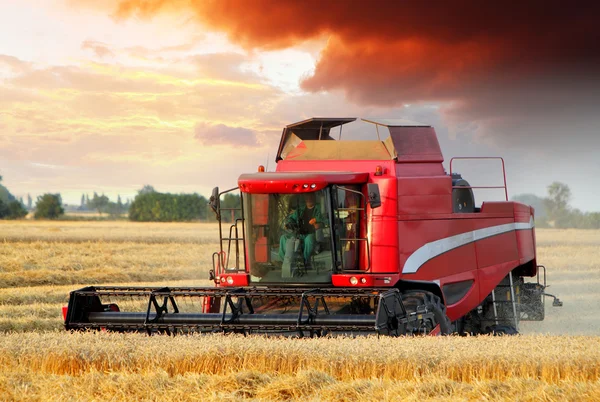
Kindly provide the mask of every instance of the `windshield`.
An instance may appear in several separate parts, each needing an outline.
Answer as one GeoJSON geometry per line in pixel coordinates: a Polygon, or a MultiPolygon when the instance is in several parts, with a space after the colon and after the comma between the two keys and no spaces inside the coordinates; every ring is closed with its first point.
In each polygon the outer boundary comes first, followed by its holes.
{"type": "Polygon", "coordinates": [[[332,233],[330,226],[330,208],[329,189],[309,193],[297,194],[245,194],[244,198],[248,241],[247,251],[251,282],[270,283],[278,282],[297,283],[330,283],[334,264],[332,233]]]}

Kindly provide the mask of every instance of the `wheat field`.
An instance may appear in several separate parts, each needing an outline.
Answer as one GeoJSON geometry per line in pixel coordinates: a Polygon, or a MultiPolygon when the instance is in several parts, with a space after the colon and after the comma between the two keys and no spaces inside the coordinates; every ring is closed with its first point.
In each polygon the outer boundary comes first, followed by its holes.
{"type": "Polygon", "coordinates": [[[14,400],[132,400],[136,399],[157,400],[307,400],[342,401],[387,400],[597,400],[600,396],[600,339],[591,337],[559,337],[555,336],[447,338],[379,338],[267,339],[260,337],[226,336],[153,337],[131,334],[83,333],[76,334],[8,334],[0,346],[0,392],[14,400]]]}
{"type": "Polygon", "coordinates": [[[538,261],[548,267],[549,292],[559,295],[565,307],[553,308],[547,300],[546,321],[521,323],[521,337],[375,338],[268,339],[261,337],[222,336],[152,337],[136,334],[84,333],[63,333],[60,308],[67,303],[68,291],[91,284],[178,286],[205,286],[218,233],[216,225],[112,222],[22,222],[0,222],[0,400],[215,400],[292,400],[325,401],[399,400],[600,400],[600,292],[600,231],[537,229],[538,261]]]}
{"type": "Polygon", "coordinates": [[[167,243],[185,244],[189,243],[204,244],[211,243],[216,244],[218,237],[218,225],[211,223],[149,223],[122,221],[44,221],[22,220],[20,221],[0,221],[0,240],[12,242],[16,241],[33,242],[40,241],[63,242],[86,242],[95,241],[118,242],[167,243]]]}

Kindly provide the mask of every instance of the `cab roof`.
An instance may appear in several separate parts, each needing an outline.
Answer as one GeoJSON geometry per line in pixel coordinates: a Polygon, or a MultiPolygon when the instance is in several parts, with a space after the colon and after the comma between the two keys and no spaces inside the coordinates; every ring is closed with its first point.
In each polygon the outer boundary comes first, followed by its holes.
{"type": "Polygon", "coordinates": [[[350,117],[342,118],[321,117],[304,120],[287,126],[283,129],[276,160],[393,160],[398,163],[417,162],[442,162],[443,158],[435,130],[429,125],[405,119],[361,119],[362,121],[387,128],[390,135],[385,141],[377,140],[342,141],[337,140],[330,135],[330,129],[358,120],[350,117]]]}

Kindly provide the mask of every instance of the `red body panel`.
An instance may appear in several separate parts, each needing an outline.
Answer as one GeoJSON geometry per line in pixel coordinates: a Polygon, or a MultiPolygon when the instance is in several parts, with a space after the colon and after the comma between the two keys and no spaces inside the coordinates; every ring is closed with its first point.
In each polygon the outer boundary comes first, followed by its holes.
{"type": "Polygon", "coordinates": [[[398,215],[424,214],[445,214],[452,213],[452,182],[450,177],[446,175],[436,175],[428,177],[400,177],[397,179],[398,183],[398,196],[400,201],[398,204],[398,215]]]}

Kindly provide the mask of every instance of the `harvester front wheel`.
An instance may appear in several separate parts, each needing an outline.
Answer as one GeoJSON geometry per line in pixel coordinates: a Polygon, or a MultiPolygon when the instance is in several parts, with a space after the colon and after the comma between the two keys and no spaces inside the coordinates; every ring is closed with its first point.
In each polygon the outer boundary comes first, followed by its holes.
{"type": "Polygon", "coordinates": [[[407,335],[427,335],[432,333],[436,333],[440,335],[447,335],[452,333],[452,329],[451,322],[446,313],[446,307],[439,297],[430,292],[421,290],[406,291],[402,295],[402,300],[408,316],[416,317],[416,320],[410,320],[407,324],[407,335]],[[425,312],[434,314],[421,314],[425,312]]]}

